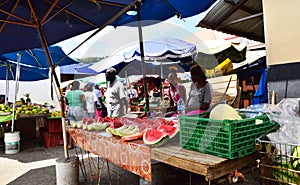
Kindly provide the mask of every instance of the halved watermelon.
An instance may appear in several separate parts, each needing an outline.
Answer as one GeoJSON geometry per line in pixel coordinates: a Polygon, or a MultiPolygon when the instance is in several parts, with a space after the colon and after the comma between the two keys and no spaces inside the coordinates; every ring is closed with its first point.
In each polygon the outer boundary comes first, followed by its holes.
{"type": "Polygon", "coordinates": [[[168,125],[164,125],[166,124],[162,125],[161,125],[157,127],[157,131],[158,130],[166,134],[171,138],[175,136],[177,134],[178,130],[178,128],[174,126],[168,125]]]}
{"type": "Polygon", "coordinates": [[[149,129],[144,133],[143,138],[143,140],[145,144],[157,147],[158,146],[160,146],[166,142],[169,137],[168,135],[156,129],[149,129]]]}

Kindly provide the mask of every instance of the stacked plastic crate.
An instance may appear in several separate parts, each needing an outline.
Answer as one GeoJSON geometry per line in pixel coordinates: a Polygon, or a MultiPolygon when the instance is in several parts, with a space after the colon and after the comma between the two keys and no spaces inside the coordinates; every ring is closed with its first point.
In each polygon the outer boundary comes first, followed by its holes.
{"type": "Polygon", "coordinates": [[[47,129],[44,133],[43,131],[43,136],[44,146],[47,147],[58,146],[62,146],[63,144],[63,136],[62,129],[61,118],[47,118],[47,129]]]}

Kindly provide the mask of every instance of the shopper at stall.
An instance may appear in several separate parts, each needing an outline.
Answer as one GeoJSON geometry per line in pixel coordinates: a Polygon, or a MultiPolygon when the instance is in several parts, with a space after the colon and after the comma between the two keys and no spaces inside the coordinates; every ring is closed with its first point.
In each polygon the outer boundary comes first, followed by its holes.
{"type": "Polygon", "coordinates": [[[186,102],[186,89],[183,85],[178,83],[177,68],[178,67],[170,67],[170,71],[168,75],[168,81],[170,85],[169,88],[169,94],[168,92],[169,98],[169,109],[173,111],[176,111],[177,103],[181,97],[184,102],[186,102]]]}
{"type": "Polygon", "coordinates": [[[127,113],[128,105],[127,95],[126,92],[125,87],[121,82],[117,80],[116,76],[117,74],[115,69],[113,68],[109,68],[106,72],[106,80],[109,82],[107,90],[105,94],[106,96],[106,101],[108,113],[109,118],[110,117],[121,117],[127,113]]]}
{"type": "Polygon", "coordinates": [[[199,65],[195,65],[191,67],[190,72],[191,78],[193,83],[191,85],[189,96],[188,100],[187,100],[185,112],[189,115],[190,114],[197,114],[201,113],[205,111],[209,111],[211,107],[211,102],[213,94],[212,87],[212,85],[207,80],[204,67],[203,67],[199,65]]]}
{"type": "Polygon", "coordinates": [[[96,109],[94,97],[93,86],[95,84],[91,83],[87,83],[84,88],[85,91],[84,92],[85,97],[86,101],[86,106],[87,110],[84,116],[84,117],[89,118],[95,118],[95,111],[96,109]]]}
{"type": "Polygon", "coordinates": [[[134,85],[131,85],[129,90],[128,91],[128,95],[129,99],[132,99],[137,98],[138,94],[137,90],[134,88],[134,85]]]}
{"type": "Polygon", "coordinates": [[[86,102],[85,96],[82,90],[80,90],[80,83],[77,81],[73,81],[72,84],[72,88],[66,95],[66,102],[68,106],[68,110],[67,114],[69,121],[81,121],[87,111],[86,102]]]}
{"type": "Polygon", "coordinates": [[[106,107],[102,100],[104,96],[103,95],[102,90],[101,92],[100,88],[98,84],[95,84],[94,89],[94,101],[95,101],[94,103],[96,108],[95,113],[95,118],[103,117],[107,116],[107,112],[106,107]]]}

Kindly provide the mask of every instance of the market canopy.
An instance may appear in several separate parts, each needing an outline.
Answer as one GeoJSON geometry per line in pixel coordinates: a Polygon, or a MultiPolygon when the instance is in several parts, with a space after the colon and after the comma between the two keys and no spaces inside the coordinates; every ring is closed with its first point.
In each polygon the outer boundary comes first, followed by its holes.
{"type": "Polygon", "coordinates": [[[253,40],[261,42],[265,42],[264,31],[263,9],[263,5],[262,0],[236,0],[232,1],[226,0],[219,0],[216,4],[207,14],[204,18],[200,20],[197,26],[204,28],[208,28],[243,37],[253,40]]]}
{"type": "Polygon", "coordinates": [[[77,64],[66,65],[61,67],[60,68],[60,74],[73,74],[77,75],[75,74],[82,75],[97,75],[98,73],[94,70],[88,67],[92,65],[91,64],[87,64],[79,63],[77,64]]]}
{"type": "MultiPolygon", "coordinates": [[[[33,49],[29,49],[17,52],[13,52],[0,55],[1,58],[5,58],[5,59],[13,61],[17,61],[18,59],[18,54],[22,55],[21,56],[21,60],[20,63],[41,68],[49,68],[49,65],[46,54],[43,48],[35,48],[33,49]]],[[[52,46],[48,48],[54,65],[57,66],[62,66],[72,64],[78,64],[79,62],[67,56],[64,52],[61,47],[57,46],[52,46]]]]}
{"type": "MultiPolygon", "coordinates": [[[[174,38],[161,38],[163,39],[152,40],[148,40],[144,41],[144,58],[146,62],[145,67],[147,75],[149,71],[150,72],[159,68],[159,65],[166,65],[168,67],[173,64],[178,64],[180,60],[185,60],[188,58],[189,61],[192,61],[198,51],[195,45],[180,39],[174,38]]],[[[141,60],[141,53],[140,49],[139,44],[134,44],[130,46],[125,48],[124,48],[113,56],[106,59],[100,61],[89,67],[99,72],[102,72],[107,69],[111,67],[115,67],[118,71],[127,66],[136,69],[132,71],[128,70],[128,77],[130,74],[137,75],[134,71],[139,71],[142,75],[141,60]],[[134,64],[130,64],[131,60],[135,62],[134,64]]]]}
{"type": "MultiPolygon", "coordinates": [[[[143,0],[141,8],[141,19],[143,20],[142,25],[144,26],[156,23],[163,21],[167,19],[176,15],[179,19],[185,18],[199,14],[205,11],[211,7],[217,0],[204,0],[200,1],[198,0],[189,0],[188,2],[181,0],[143,0]]],[[[135,22],[139,19],[137,14],[123,14],[120,18],[113,22],[112,25],[117,26],[135,22]]],[[[136,24],[130,24],[128,25],[136,26],[136,24]]]]}
{"type": "MultiPolygon", "coordinates": [[[[178,67],[179,63],[179,61],[177,62],[172,62],[168,63],[164,62],[165,63],[155,62],[150,63],[146,62],[145,65],[145,74],[146,72],[147,76],[152,75],[156,75],[161,77],[162,78],[167,78],[167,76],[169,72],[169,68],[175,66],[179,69],[178,70],[177,72],[185,72],[184,68],[178,67]]],[[[123,62],[116,66],[113,67],[117,70],[119,76],[122,77],[128,77],[134,75],[142,75],[141,68],[142,70],[142,65],[141,61],[137,60],[135,60],[129,63],[127,63],[123,62]]]]}
{"type": "MultiPolygon", "coordinates": [[[[25,66],[27,65],[20,64],[20,76],[19,81],[36,81],[46,79],[50,78],[49,77],[49,68],[40,68],[29,66],[25,66]]],[[[16,79],[16,75],[17,63],[13,62],[0,60],[0,80],[14,80],[16,79]]]]}
{"type": "MultiPolygon", "coordinates": [[[[135,5],[140,0],[118,0],[96,1],[85,0],[77,1],[67,0],[45,1],[17,0],[3,1],[0,8],[0,43],[5,43],[0,46],[0,54],[5,53],[33,48],[45,47],[86,32],[96,29],[102,30],[105,26],[109,25],[120,26],[128,23],[137,21],[137,15],[130,15],[125,13],[129,11],[136,11],[135,5]]],[[[153,2],[152,0],[141,0],[141,20],[165,20],[175,15],[180,16],[182,18],[196,15],[208,9],[217,0],[207,0],[199,2],[198,0],[192,0],[188,3],[180,0],[157,0],[153,2]]]]}
{"type": "MultiPolygon", "coordinates": [[[[148,40],[144,41],[144,59],[148,61],[155,61],[167,59],[173,59],[177,60],[181,58],[188,57],[194,57],[197,51],[196,46],[188,42],[179,39],[173,38],[169,37],[171,38],[164,38],[157,40],[148,40]]],[[[135,60],[135,59],[140,60],[141,58],[141,53],[140,48],[138,44],[136,44],[123,53],[124,60],[125,62],[129,62],[135,60]]]]}

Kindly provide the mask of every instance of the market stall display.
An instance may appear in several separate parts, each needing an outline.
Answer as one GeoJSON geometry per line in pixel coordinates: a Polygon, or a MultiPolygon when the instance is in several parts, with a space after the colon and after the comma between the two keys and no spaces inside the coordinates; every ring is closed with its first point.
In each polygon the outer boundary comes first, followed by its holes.
{"type": "MultiPolygon", "coordinates": [[[[232,160],[227,159],[214,154],[206,154],[199,152],[185,149],[180,146],[179,137],[182,133],[177,134],[179,126],[178,121],[162,118],[151,119],[149,118],[137,118],[133,119],[125,118],[106,118],[105,122],[109,122],[109,131],[104,130],[91,130],[79,128],[68,127],[68,131],[76,144],[78,146],[120,166],[123,168],[136,174],[148,181],[153,179],[151,160],[152,159],[181,168],[188,171],[203,175],[210,181],[221,177],[238,168],[243,167],[253,162],[257,158],[257,154],[251,151],[232,160]],[[129,141],[122,139],[128,137],[122,135],[122,130],[127,130],[136,129],[137,127],[142,131],[144,130],[143,134],[133,134],[128,136],[136,138],[129,141]],[[224,166],[221,171],[220,166],[224,166]]],[[[254,146],[254,141],[250,141],[254,146]]],[[[91,121],[89,124],[93,124],[91,121]]]]}
{"type": "Polygon", "coordinates": [[[277,122],[278,126],[261,135],[260,137],[256,139],[256,148],[260,155],[260,175],[262,179],[262,184],[272,184],[276,183],[281,184],[299,184],[300,170],[300,147],[299,143],[300,117],[300,98],[286,98],[281,101],[276,105],[272,105],[264,104],[254,107],[255,109],[266,111],[270,119],[277,122]]]}

